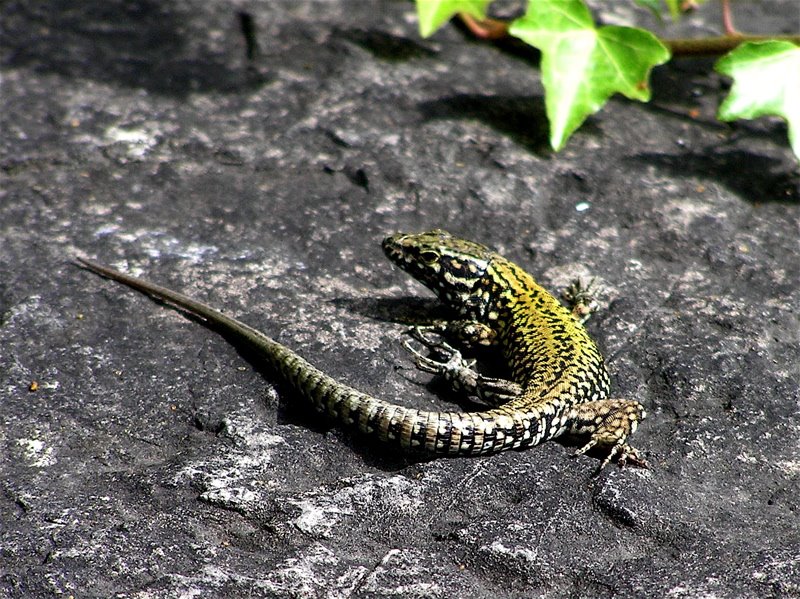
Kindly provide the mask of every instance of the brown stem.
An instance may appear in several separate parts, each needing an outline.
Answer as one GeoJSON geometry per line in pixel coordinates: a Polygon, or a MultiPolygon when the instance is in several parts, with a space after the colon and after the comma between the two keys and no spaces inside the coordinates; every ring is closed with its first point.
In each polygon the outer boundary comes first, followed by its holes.
{"type": "MultiPolygon", "coordinates": [[[[730,27],[733,32],[726,35],[702,38],[659,39],[663,44],[669,48],[673,56],[678,57],[684,56],[722,55],[732,50],[744,42],[754,42],[772,40],[784,40],[800,45],[800,35],[750,35],[736,32],[729,14],[729,0],[723,0],[723,15],[726,31],[730,27]]],[[[490,18],[478,20],[466,13],[460,13],[459,17],[470,32],[479,39],[496,41],[512,38],[508,33],[508,22],[490,18]]]]}
{"type": "Polygon", "coordinates": [[[660,41],[671,50],[673,56],[686,56],[719,55],[725,54],[744,42],[755,42],[771,40],[779,40],[788,41],[800,45],[800,35],[789,36],[785,35],[755,35],[737,34],[714,37],[687,39],[661,39],[660,41]]]}
{"type": "Polygon", "coordinates": [[[721,0],[722,6],[722,13],[723,25],[725,33],[730,36],[739,35],[734,25],[733,20],[730,3],[730,0],[721,0]]]}
{"type": "Polygon", "coordinates": [[[467,13],[460,13],[459,16],[464,24],[474,36],[480,39],[491,40],[498,40],[508,37],[508,23],[496,19],[486,18],[479,21],[467,13]]]}

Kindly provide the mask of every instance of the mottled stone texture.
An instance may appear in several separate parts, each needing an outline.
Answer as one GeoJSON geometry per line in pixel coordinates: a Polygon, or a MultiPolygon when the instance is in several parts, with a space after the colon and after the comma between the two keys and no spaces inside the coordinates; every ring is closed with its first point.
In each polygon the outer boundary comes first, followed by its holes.
{"type": "MultiPolygon", "coordinates": [[[[766,119],[726,126],[712,118],[724,86],[706,61],[678,61],[654,73],[654,101],[647,106],[617,99],[585,125],[559,155],[548,150],[536,58],[470,39],[452,25],[427,41],[416,34],[412,3],[387,1],[25,1],[2,3],[0,139],[0,596],[122,597],[231,596],[272,597],[786,597],[800,592],[800,391],[800,178],[781,123],[766,119]],[[610,468],[595,477],[598,461],[555,443],[485,458],[423,460],[393,452],[324,423],[255,362],[204,327],[68,263],[79,252],[202,298],[275,336],[328,372],[363,390],[424,409],[453,405],[411,365],[398,340],[409,318],[437,315],[427,291],[387,264],[378,242],[388,232],[437,226],[492,245],[555,289],[575,275],[595,274],[605,287],[604,308],[588,325],[609,359],[615,396],[639,399],[651,414],[634,439],[653,465],[650,471],[610,468]]],[[[742,29],[800,31],[795,0],[742,3],[742,29]]],[[[700,13],[683,24],[684,33],[708,31],[714,14],[700,13]]],[[[625,17],[618,2],[606,3],[608,20],[625,17]]]]}

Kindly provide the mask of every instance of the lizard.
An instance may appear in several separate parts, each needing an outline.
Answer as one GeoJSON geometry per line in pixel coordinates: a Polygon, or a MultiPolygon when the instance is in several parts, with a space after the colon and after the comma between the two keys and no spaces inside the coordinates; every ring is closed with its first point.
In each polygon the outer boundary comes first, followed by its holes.
{"type": "Polygon", "coordinates": [[[125,285],[199,319],[228,338],[253,348],[283,380],[333,420],[407,449],[442,455],[482,455],[529,447],[565,435],[589,438],[574,454],[582,455],[594,447],[607,452],[599,471],[613,460],[647,468],[647,462],[626,442],[647,414],[638,400],[608,399],[610,379],[600,352],[583,325],[588,297],[578,285],[571,288],[573,311],[563,305],[522,268],[485,246],[436,229],[418,234],[394,234],[383,239],[382,248],[391,262],[428,287],[452,311],[452,319],[410,329],[412,336],[430,349],[428,357],[405,343],[420,370],[442,376],[454,389],[481,398],[487,405],[478,411],[425,411],[393,403],[363,393],[328,376],[291,349],[254,328],[206,304],[175,291],[126,274],[84,257],[74,259],[83,268],[125,285]],[[477,372],[474,360],[468,360],[444,339],[456,340],[466,348],[485,347],[499,349],[511,375],[509,379],[488,377],[477,372]]]}

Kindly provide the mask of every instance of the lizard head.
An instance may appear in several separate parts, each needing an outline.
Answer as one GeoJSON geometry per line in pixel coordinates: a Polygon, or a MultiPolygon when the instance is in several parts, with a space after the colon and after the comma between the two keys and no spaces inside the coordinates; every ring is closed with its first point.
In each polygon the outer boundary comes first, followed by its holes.
{"type": "Polygon", "coordinates": [[[432,290],[442,301],[462,312],[472,311],[483,301],[476,294],[494,253],[485,246],[456,237],[442,230],[436,229],[431,231],[417,234],[395,234],[384,239],[382,246],[387,257],[395,264],[432,290]]]}

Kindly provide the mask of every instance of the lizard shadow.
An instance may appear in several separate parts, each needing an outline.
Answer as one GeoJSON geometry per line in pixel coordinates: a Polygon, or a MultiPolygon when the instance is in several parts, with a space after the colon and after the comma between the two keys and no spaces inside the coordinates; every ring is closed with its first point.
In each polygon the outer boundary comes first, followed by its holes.
{"type": "Polygon", "coordinates": [[[434,298],[413,296],[408,296],[397,298],[337,298],[330,301],[333,305],[344,310],[355,313],[373,320],[410,326],[427,324],[452,317],[451,312],[438,300],[434,298]]]}

